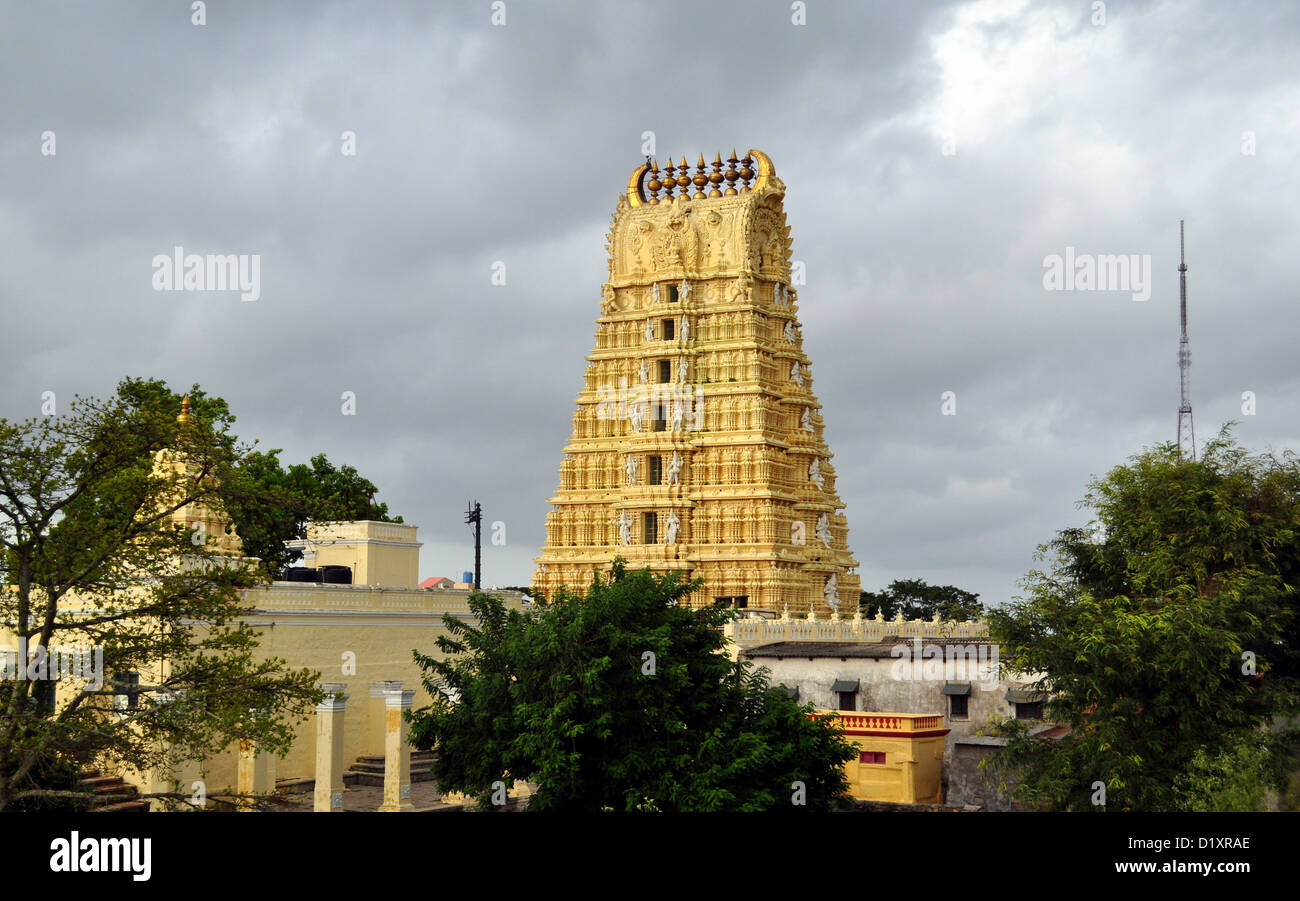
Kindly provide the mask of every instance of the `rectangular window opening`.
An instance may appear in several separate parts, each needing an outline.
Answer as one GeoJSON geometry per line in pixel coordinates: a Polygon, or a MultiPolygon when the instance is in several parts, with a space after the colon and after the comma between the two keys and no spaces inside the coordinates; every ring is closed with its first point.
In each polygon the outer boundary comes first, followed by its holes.
{"type": "Polygon", "coordinates": [[[1015,704],[1017,720],[1041,720],[1043,717],[1043,701],[1036,701],[1034,702],[1020,702],[1015,704]]]}

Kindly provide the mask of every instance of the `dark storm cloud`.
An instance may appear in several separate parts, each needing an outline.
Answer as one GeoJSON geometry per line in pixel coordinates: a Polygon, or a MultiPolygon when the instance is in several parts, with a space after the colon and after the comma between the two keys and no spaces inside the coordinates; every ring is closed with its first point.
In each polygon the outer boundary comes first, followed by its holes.
{"type": "Polygon", "coordinates": [[[301,460],[321,450],[372,477],[393,509],[423,527],[423,574],[455,574],[472,560],[460,512],[471,495],[507,527],[507,546],[485,551],[488,582],[527,583],[594,331],[609,217],[650,129],[661,158],[757,147],[769,152],[785,182],[796,257],[808,265],[800,317],[865,587],[913,576],[963,585],[996,602],[1010,596],[1037,543],[1089,516],[1074,508],[1088,478],[1174,433],[1178,218],[1188,219],[1197,434],[1206,437],[1231,418],[1248,444],[1299,445],[1294,303],[1297,177],[1300,15],[1291,4],[1109,3],[1104,27],[1091,24],[1091,3],[808,4],[806,27],[791,26],[789,3],[545,4],[507,1],[507,27],[490,27],[490,4],[208,4],[208,25],[192,27],[187,3],[5,8],[0,36],[0,247],[6,376],[0,384],[0,416],[35,414],[42,391],[105,393],[125,374],[199,383],[231,401],[240,434],[301,460]],[[261,254],[262,298],[153,291],[150,260],[180,244],[189,252],[261,254]],[[1135,304],[1125,292],[1045,292],[1042,261],[1070,246],[1081,252],[1151,255],[1152,299],[1135,304]],[[58,156],[40,156],[40,134],[56,131],[58,156]],[[1259,416],[1240,415],[1244,390],[1257,392],[1259,416]],[[358,415],[340,416],[341,392],[355,391],[358,415]],[[940,416],[941,392],[956,392],[957,416],[940,416]],[[342,131],[356,132],[357,157],[340,154],[342,131]],[[504,288],[488,281],[496,260],[508,266],[504,288]],[[1256,133],[1257,154],[1242,155],[1243,131],[1256,133]]]}

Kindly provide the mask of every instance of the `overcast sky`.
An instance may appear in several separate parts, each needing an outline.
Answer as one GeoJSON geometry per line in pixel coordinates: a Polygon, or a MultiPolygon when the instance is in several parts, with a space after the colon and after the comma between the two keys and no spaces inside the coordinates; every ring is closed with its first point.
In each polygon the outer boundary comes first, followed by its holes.
{"type": "Polygon", "coordinates": [[[1109,2],[1099,17],[1092,2],[808,3],[800,26],[789,2],[505,3],[505,26],[492,25],[492,3],[210,3],[197,27],[188,3],[3,4],[0,16],[0,298],[4,356],[0,417],[37,415],[43,391],[107,395],[122,376],[160,377],[179,390],[195,382],[230,401],[239,434],[297,463],[321,451],[372,478],[392,511],[421,526],[423,578],[472,568],[472,545],[462,512],[471,497],[506,528],[506,546],[484,548],[485,583],[528,584],[598,316],[609,218],[651,130],[661,157],[763,149],[784,181],[795,256],[808,267],[799,316],[865,589],[907,577],[962,586],[997,604],[1015,595],[1037,544],[1091,517],[1075,507],[1090,480],[1145,446],[1174,439],[1178,401],[1178,219],[1187,219],[1193,403],[1201,442],[1231,418],[1250,447],[1300,447],[1295,307],[1300,276],[1300,3],[1109,2]],[[153,290],[153,258],[178,246],[197,254],[260,254],[261,295],[153,290]],[[1133,291],[1045,290],[1045,258],[1074,253],[1150,255],[1150,300],[1133,301],[1133,291]],[[941,415],[942,392],[956,392],[956,416],[941,415]],[[506,263],[507,285],[491,285],[493,261],[506,263]],[[1242,392],[1255,392],[1258,413],[1242,415],[1242,392]],[[343,392],[355,392],[356,416],[341,414],[343,392]],[[356,156],[342,153],[342,132],[356,133],[356,156]]]}

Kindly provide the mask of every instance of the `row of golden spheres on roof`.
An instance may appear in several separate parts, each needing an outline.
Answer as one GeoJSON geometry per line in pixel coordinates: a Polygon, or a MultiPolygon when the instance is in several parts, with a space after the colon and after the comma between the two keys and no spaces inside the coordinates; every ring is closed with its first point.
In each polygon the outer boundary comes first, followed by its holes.
{"type": "Polygon", "coordinates": [[[629,182],[629,199],[634,206],[644,203],[651,205],[678,200],[697,200],[746,194],[765,183],[768,177],[775,175],[771,160],[762,151],[749,150],[743,158],[738,158],[734,148],[724,170],[720,153],[716,153],[712,164],[707,164],[701,152],[692,177],[687,159],[683,156],[680,164],[675,166],[670,156],[662,174],[656,160],[642,165],[633,174],[629,182]],[[659,193],[662,189],[665,193],[662,202],[659,193]],[[696,190],[691,193],[692,184],[696,190]]]}

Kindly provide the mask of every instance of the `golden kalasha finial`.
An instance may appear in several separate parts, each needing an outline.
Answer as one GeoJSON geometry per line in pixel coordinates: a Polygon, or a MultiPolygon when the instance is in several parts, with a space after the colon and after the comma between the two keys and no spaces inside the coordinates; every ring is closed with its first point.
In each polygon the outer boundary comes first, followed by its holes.
{"type": "Polygon", "coordinates": [[[191,402],[188,392],[183,398],[181,407],[181,411],[177,418],[178,423],[184,425],[192,422],[191,407],[191,402]]]}
{"type": "Polygon", "coordinates": [[[734,147],[732,153],[728,161],[729,166],[727,171],[724,176],[728,184],[728,186],[724,193],[724,196],[736,196],[738,192],[735,187],[735,183],[739,176],[736,167],[738,161],[734,147]]]}
{"type": "Polygon", "coordinates": [[[652,205],[659,203],[658,192],[662,186],[662,184],[659,179],[659,169],[657,165],[657,161],[654,161],[650,171],[651,177],[646,186],[650,192],[648,203],[652,205]]]}
{"type": "Polygon", "coordinates": [[[681,191],[681,195],[683,199],[689,199],[689,189],[692,181],[689,175],[689,165],[683,155],[678,171],[677,183],[681,191]]]}
{"type": "Polygon", "coordinates": [[[711,198],[723,196],[718,187],[723,180],[721,169],[722,162],[720,157],[720,153],[715,153],[715,159],[712,164],[714,170],[708,177],[712,186],[708,196],[711,198]]]}
{"type": "Polygon", "coordinates": [[[705,171],[706,167],[705,161],[702,152],[699,156],[693,181],[696,187],[696,192],[691,199],[706,199],[706,195],[703,190],[704,186],[708,184],[708,177],[705,171]]]}
{"type": "Polygon", "coordinates": [[[740,192],[742,194],[748,194],[751,190],[749,182],[754,178],[754,172],[752,168],[753,159],[748,152],[742,161],[742,166],[740,173],[743,187],[740,192]]]}
{"type": "Polygon", "coordinates": [[[674,165],[670,156],[665,169],[665,177],[662,184],[666,191],[665,197],[665,201],[670,202],[673,198],[673,194],[676,182],[674,175],[674,165]]]}

